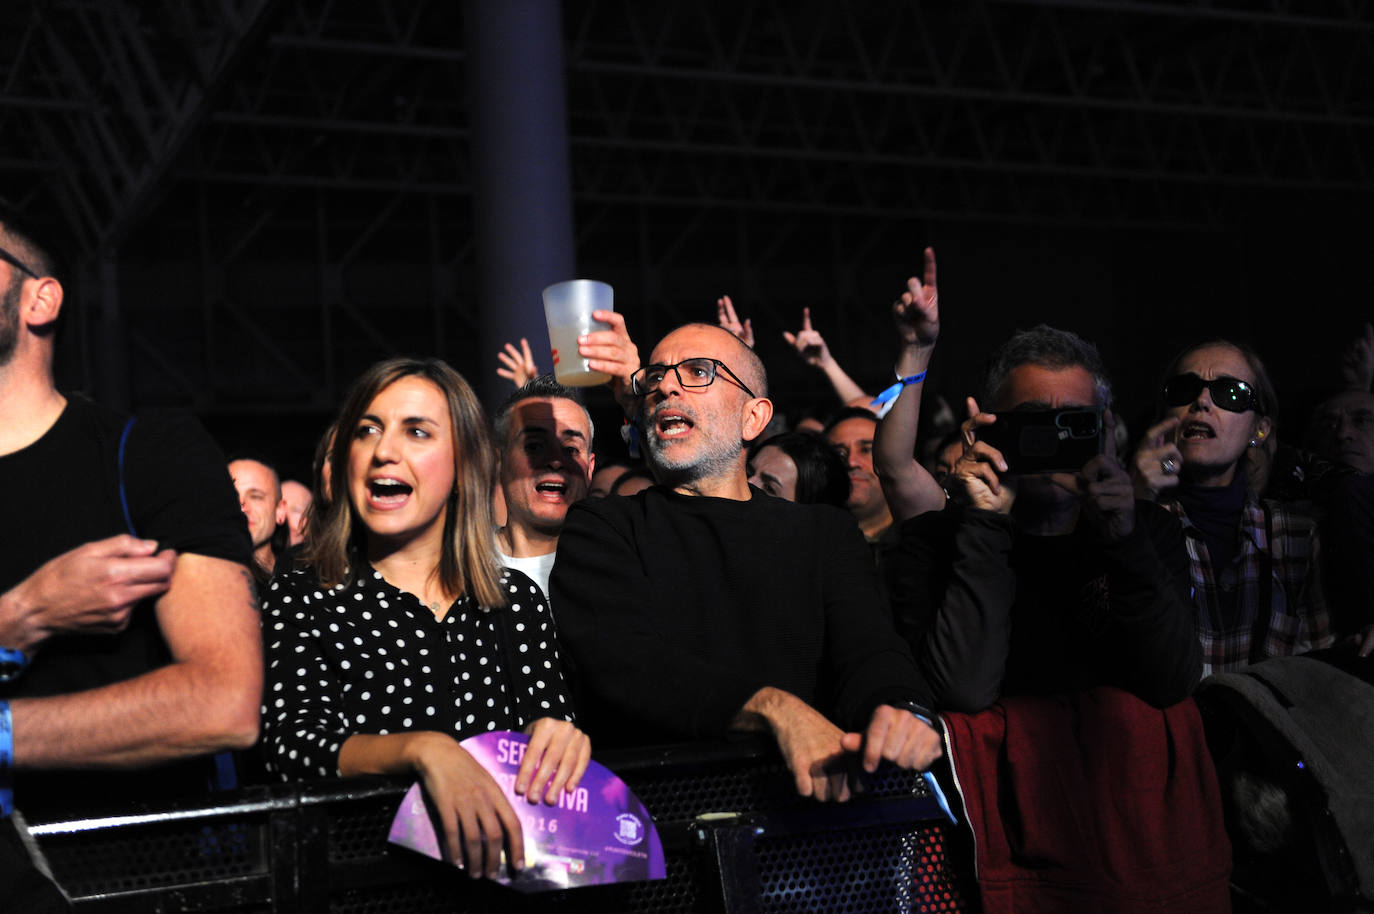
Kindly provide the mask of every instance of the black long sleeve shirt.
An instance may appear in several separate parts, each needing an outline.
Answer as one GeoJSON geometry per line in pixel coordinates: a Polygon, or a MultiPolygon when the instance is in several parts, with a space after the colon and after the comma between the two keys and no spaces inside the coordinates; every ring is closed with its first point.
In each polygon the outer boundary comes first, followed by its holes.
{"type": "Polygon", "coordinates": [[[1065,691],[1100,685],[1118,686],[1161,708],[1188,697],[1200,678],[1201,658],[1188,588],[1187,556],[1179,523],[1155,504],[1137,501],[1135,530],[1117,543],[1104,544],[1083,527],[1063,536],[1036,536],[1017,530],[1012,517],[962,506],[918,516],[904,522],[897,583],[891,600],[897,627],[910,644],[933,689],[937,708],[974,713],[1005,695],[1065,691]]]}
{"type": "Polygon", "coordinates": [[[551,585],[563,641],[581,687],[579,706],[585,728],[603,745],[720,737],[753,693],[768,685],[793,693],[847,730],[863,729],[877,704],[911,701],[928,706],[931,694],[906,645],[896,634],[879,591],[871,554],[850,514],[829,506],[792,504],[752,489],[751,501],[681,495],[657,486],[635,496],[585,500],[571,509],[562,532],[551,585]]]}

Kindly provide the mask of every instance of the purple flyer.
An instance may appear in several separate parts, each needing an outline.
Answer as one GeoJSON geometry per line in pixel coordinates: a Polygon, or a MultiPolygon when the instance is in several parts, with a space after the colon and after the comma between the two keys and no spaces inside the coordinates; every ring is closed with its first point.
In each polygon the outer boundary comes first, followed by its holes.
{"type": "MultiPolygon", "coordinates": [[[[497,881],[524,892],[554,891],[579,886],[666,878],[666,867],[661,842],[647,809],[620,778],[595,761],[591,761],[576,791],[563,793],[557,806],[533,805],[513,792],[514,783],[528,741],[525,735],[507,731],[495,731],[468,738],[460,744],[503,786],[521,822],[525,840],[526,868],[512,879],[504,867],[497,881]]],[[[436,859],[442,859],[436,823],[429,812],[421,786],[417,783],[407,792],[393,821],[388,840],[436,859]]]]}

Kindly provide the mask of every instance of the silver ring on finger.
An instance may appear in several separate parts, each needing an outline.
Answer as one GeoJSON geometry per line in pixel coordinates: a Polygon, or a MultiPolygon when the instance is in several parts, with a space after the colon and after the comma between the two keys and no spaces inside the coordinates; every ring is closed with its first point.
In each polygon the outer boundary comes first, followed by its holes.
{"type": "Polygon", "coordinates": [[[1161,471],[1166,475],[1172,475],[1178,471],[1178,463],[1171,457],[1165,457],[1160,462],[1161,471]]]}

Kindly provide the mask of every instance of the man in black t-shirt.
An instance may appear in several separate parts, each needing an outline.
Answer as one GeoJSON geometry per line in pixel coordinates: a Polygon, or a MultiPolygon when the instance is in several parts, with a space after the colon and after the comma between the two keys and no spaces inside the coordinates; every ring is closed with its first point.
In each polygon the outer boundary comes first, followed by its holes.
{"type": "MultiPolygon", "coordinates": [[[[593,738],[621,742],[718,737],[730,730],[758,730],[774,736],[802,795],[841,801],[850,794],[846,759],[858,757],[869,772],[884,758],[908,769],[925,769],[940,753],[940,738],[921,715],[929,694],[909,652],[886,619],[871,558],[851,516],[831,506],[790,504],[748,486],[745,443],[764,431],[772,415],[763,366],[752,351],[720,327],[694,324],[669,333],[630,382],[651,468],[659,485],[632,496],[582,501],[568,512],[551,583],[564,641],[578,669],[586,706],[579,709],[593,738]]],[[[583,355],[595,357],[602,337],[593,332],[583,355]]],[[[592,361],[593,370],[609,370],[614,363],[592,361]]]]}
{"type": "Polygon", "coordinates": [[[52,376],[53,334],[64,294],[53,250],[8,213],[0,216],[0,472],[7,494],[0,507],[5,543],[0,558],[0,718],[10,716],[12,736],[15,802],[33,818],[77,813],[96,805],[160,798],[205,788],[205,754],[252,745],[256,738],[262,674],[260,636],[250,573],[248,540],[221,454],[195,420],[129,420],[56,389],[52,376]]]}

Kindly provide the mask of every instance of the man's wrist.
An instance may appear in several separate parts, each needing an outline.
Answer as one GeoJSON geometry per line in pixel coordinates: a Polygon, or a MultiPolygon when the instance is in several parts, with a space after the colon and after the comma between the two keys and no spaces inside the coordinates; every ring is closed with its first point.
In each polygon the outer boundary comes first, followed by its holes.
{"type": "Polygon", "coordinates": [[[44,638],[35,628],[31,618],[35,613],[33,604],[23,596],[22,583],[0,595],[0,645],[31,655],[44,638]]]}
{"type": "Polygon", "coordinates": [[[936,715],[933,710],[913,700],[904,700],[891,703],[893,707],[907,711],[931,727],[935,726],[936,715]]]}
{"type": "Polygon", "coordinates": [[[899,351],[896,363],[896,370],[899,375],[913,374],[927,369],[931,360],[935,346],[935,343],[925,344],[914,342],[904,341],[899,351]]]}
{"type": "Polygon", "coordinates": [[[776,724],[790,700],[796,698],[787,692],[771,686],[764,686],[754,693],[739,711],[734,720],[734,728],[744,730],[763,730],[776,731],[776,724]]]}

